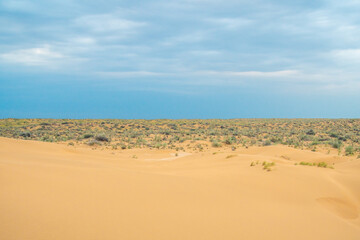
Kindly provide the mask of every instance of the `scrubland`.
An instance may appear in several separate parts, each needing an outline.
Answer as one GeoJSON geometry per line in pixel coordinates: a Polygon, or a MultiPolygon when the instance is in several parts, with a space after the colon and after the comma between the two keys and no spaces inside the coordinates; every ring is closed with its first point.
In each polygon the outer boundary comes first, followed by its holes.
{"type": "Polygon", "coordinates": [[[193,151],[202,151],[211,147],[231,146],[231,148],[257,146],[266,146],[280,144],[296,148],[316,151],[320,148],[336,149],[340,155],[360,155],[360,119],[243,119],[221,120],[217,119],[209,120],[120,120],[111,119],[107,120],[33,119],[2,119],[0,123],[0,136],[48,142],[65,142],[70,145],[79,144],[86,144],[92,146],[102,146],[106,148],[119,149],[145,148],[158,149],[169,149],[193,151]]]}

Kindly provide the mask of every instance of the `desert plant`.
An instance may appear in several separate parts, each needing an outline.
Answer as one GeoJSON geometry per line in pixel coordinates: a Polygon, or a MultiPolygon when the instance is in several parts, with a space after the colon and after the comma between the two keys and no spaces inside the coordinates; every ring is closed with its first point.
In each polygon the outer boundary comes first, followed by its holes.
{"type": "Polygon", "coordinates": [[[19,136],[27,138],[27,137],[31,137],[31,133],[27,131],[25,132],[21,132],[19,135],[19,136]]]}
{"type": "Polygon", "coordinates": [[[271,141],[269,140],[265,140],[267,141],[263,142],[263,146],[270,146],[271,145],[271,141]]]}
{"type": "Polygon", "coordinates": [[[317,167],[321,167],[326,168],[328,167],[327,163],[323,162],[319,162],[317,165],[317,167]]]}
{"type": "Polygon", "coordinates": [[[312,129],[309,130],[305,133],[308,135],[315,135],[315,131],[312,129]]]}
{"type": "Polygon", "coordinates": [[[95,138],[95,140],[103,142],[109,142],[110,141],[108,137],[104,135],[96,135],[95,138]]]}
{"type": "Polygon", "coordinates": [[[86,139],[90,138],[94,136],[93,134],[85,134],[84,133],[83,138],[86,139]]]}
{"type": "Polygon", "coordinates": [[[217,141],[213,141],[212,144],[212,146],[217,148],[222,146],[221,143],[220,143],[217,141]]]}
{"type": "Polygon", "coordinates": [[[87,142],[89,143],[86,143],[90,146],[99,145],[101,145],[101,142],[98,141],[94,139],[91,140],[87,142]]]}
{"type": "Polygon", "coordinates": [[[348,156],[353,155],[354,154],[354,150],[353,146],[350,145],[346,147],[345,150],[345,155],[348,156]]]}
{"type": "Polygon", "coordinates": [[[342,145],[342,142],[338,140],[334,140],[330,142],[330,144],[333,148],[340,149],[342,145]]]}
{"type": "Polygon", "coordinates": [[[267,171],[271,171],[272,170],[271,167],[275,166],[275,162],[268,162],[264,161],[262,165],[263,165],[263,169],[267,171]]]}

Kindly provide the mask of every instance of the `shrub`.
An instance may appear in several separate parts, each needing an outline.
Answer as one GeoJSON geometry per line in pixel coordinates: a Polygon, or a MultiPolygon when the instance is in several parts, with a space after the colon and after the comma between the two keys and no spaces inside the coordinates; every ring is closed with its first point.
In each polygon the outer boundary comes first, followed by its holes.
{"type": "Polygon", "coordinates": [[[96,137],[95,135],[95,140],[103,142],[109,142],[110,141],[108,137],[104,135],[97,135],[96,137]]]}
{"type": "Polygon", "coordinates": [[[213,141],[212,144],[213,147],[221,147],[222,146],[221,143],[220,143],[217,141],[213,141]]]}
{"type": "Polygon", "coordinates": [[[90,140],[87,144],[90,146],[99,145],[101,145],[101,142],[98,141],[94,139],[90,140]]]}
{"type": "Polygon", "coordinates": [[[84,133],[83,138],[86,139],[90,138],[94,136],[93,134],[85,134],[84,133]]]}
{"type": "Polygon", "coordinates": [[[338,140],[333,140],[335,141],[331,141],[330,144],[333,148],[340,149],[342,145],[342,142],[338,140]]]}
{"type": "Polygon", "coordinates": [[[315,163],[307,162],[301,162],[298,164],[306,166],[315,166],[325,168],[330,168],[334,169],[333,168],[332,166],[328,166],[328,164],[324,162],[315,163]]]}
{"type": "Polygon", "coordinates": [[[235,141],[236,140],[232,137],[228,137],[224,142],[225,144],[230,145],[234,143],[235,141]]]}
{"type": "Polygon", "coordinates": [[[338,134],[334,133],[330,133],[330,135],[329,136],[333,138],[338,138],[338,134]]]}
{"type": "Polygon", "coordinates": [[[292,159],[290,157],[285,155],[281,155],[280,157],[284,159],[288,160],[292,159]]]}
{"type": "Polygon", "coordinates": [[[327,164],[324,162],[319,162],[317,165],[317,167],[320,167],[327,168],[327,164]]]}
{"type": "Polygon", "coordinates": [[[263,169],[267,171],[271,171],[272,170],[271,167],[275,166],[275,162],[271,162],[270,164],[270,162],[266,162],[264,161],[262,165],[263,165],[263,169]]]}
{"type": "Polygon", "coordinates": [[[344,138],[344,136],[340,136],[339,135],[338,140],[342,141],[346,141],[347,139],[346,135],[344,138]]]}
{"type": "Polygon", "coordinates": [[[31,133],[27,131],[28,132],[21,132],[19,135],[19,136],[27,138],[25,137],[31,137],[31,133]]]}
{"type": "Polygon", "coordinates": [[[309,135],[315,135],[315,133],[313,129],[311,129],[307,131],[306,134],[309,135]]]}
{"type": "Polygon", "coordinates": [[[312,166],[313,164],[309,162],[304,162],[302,161],[298,164],[303,165],[312,166]]]}
{"type": "Polygon", "coordinates": [[[346,147],[345,150],[345,155],[348,156],[353,155],[354,154],[354,150],[353,146],[350,145],[346,147]]]}
{"type": "Polygon", "coordinates": [[[270,146],[271,145],[271,141],[269,140],[265,140],[267,141],[263,142],[263,146],[270,146]]]}

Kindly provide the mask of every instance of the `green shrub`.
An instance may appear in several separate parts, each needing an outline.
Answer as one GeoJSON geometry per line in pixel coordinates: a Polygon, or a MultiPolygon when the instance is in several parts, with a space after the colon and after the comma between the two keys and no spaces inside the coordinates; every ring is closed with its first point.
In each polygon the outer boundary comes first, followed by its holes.
{"type": "Polygon", "coordinates": [[[267,141],[263,142],[263,146],[270,146],[271,145],[271,141],[269,140],[265,140],[267,141]]]}
{"type": "Polygon", "coordinates": [[[321,167],[326,168],[329,166],[324,162],[319,162],[317,165],[317,167],[321,167]]]}
{"type": "Polygon", "coordinates": [[[222,146],[220,142],[216,141],[213,141],[212,144],[212,146],[217,148],[222,146]]]}
{"type": "Polygon", "coordinates": [[[90,138],[94,136],[93,134],[85,134],[84,133],[83,138],[86,139],[90,138]]]}
{"type": "Polygon", "coordinates": [[[271,171],[272,170],[271,167],[275,166],[275,162],[271,162],[270,164],[270,162],[266,162],[264,161],[262,165],[263,165],[263,169],[267,171],[271,171]]]}
{"type": "Polygon", "coordinates": [[[313,129],[311,129],[307,131],[306,134],[309,135],[315,135],[315,133],[313,129]]]}
{"type": "Polygon", "coordinates": [[[28,131],[24,132],[21,132],[19,135],[19,136],[27,138],[27,137],[31,137],[31,133],[28,131]]]}
{"type": "Polygon", "coordinates": [[[108,137],[104,135],[97,135],[96,137],[95,135],[95,140],[103,142],[109,142],[110,141],[108,137]]]}
{"type": "Polygon", "coordinates": [[[324,162],[315,163],[314,161],[314,163],[308,162],[303,162],[303,161],[299,163],[299,165],[310,166],[315,166],[325,168],[332,168],[333,170],[333,167],[332,166],[328,166],[328,164],[324,162]]]}
{"type": "Polygon", "coordinates": [[[353,146],[350,145],[346,147],[345,150],[345,155],[348,156],[353,155],[354,154],[354,150],[353,146]]]}
{"type": "Polygon", "coordinates": [[[330,142],[330,144],[333,148],[338,149],[340,149],[342,145],[342,142],[338,140],[334,140],[330,142]]]}

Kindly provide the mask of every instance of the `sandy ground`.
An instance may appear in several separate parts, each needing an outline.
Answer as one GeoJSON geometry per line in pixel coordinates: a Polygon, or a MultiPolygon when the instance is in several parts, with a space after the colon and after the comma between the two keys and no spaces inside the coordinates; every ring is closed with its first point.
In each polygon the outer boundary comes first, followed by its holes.
{"type": "Polygon", "coordinates": [[[256,147],[234,151],[223,149],[212,149],[208,152],[200,153],[181,153],[177,156],[169,150],[93,150],[83,147],[67,146],[60,144],[0,138],[0,239],[9,240],[28,240],[77,239],[85,240],[136,239],[177,240],[192,239],[196,240],[227,239],[360,239],[360,160],[355,158],[340,157],[335,154],[328,154],[295,149],[281,146],[256,147]],[[295,165],[299,161],[335,163],[334,169],[295,165]],[[274,161],[276,164],[270,172],[264,171],[261,165],[250,167],[252,161],[274,161]]]}

